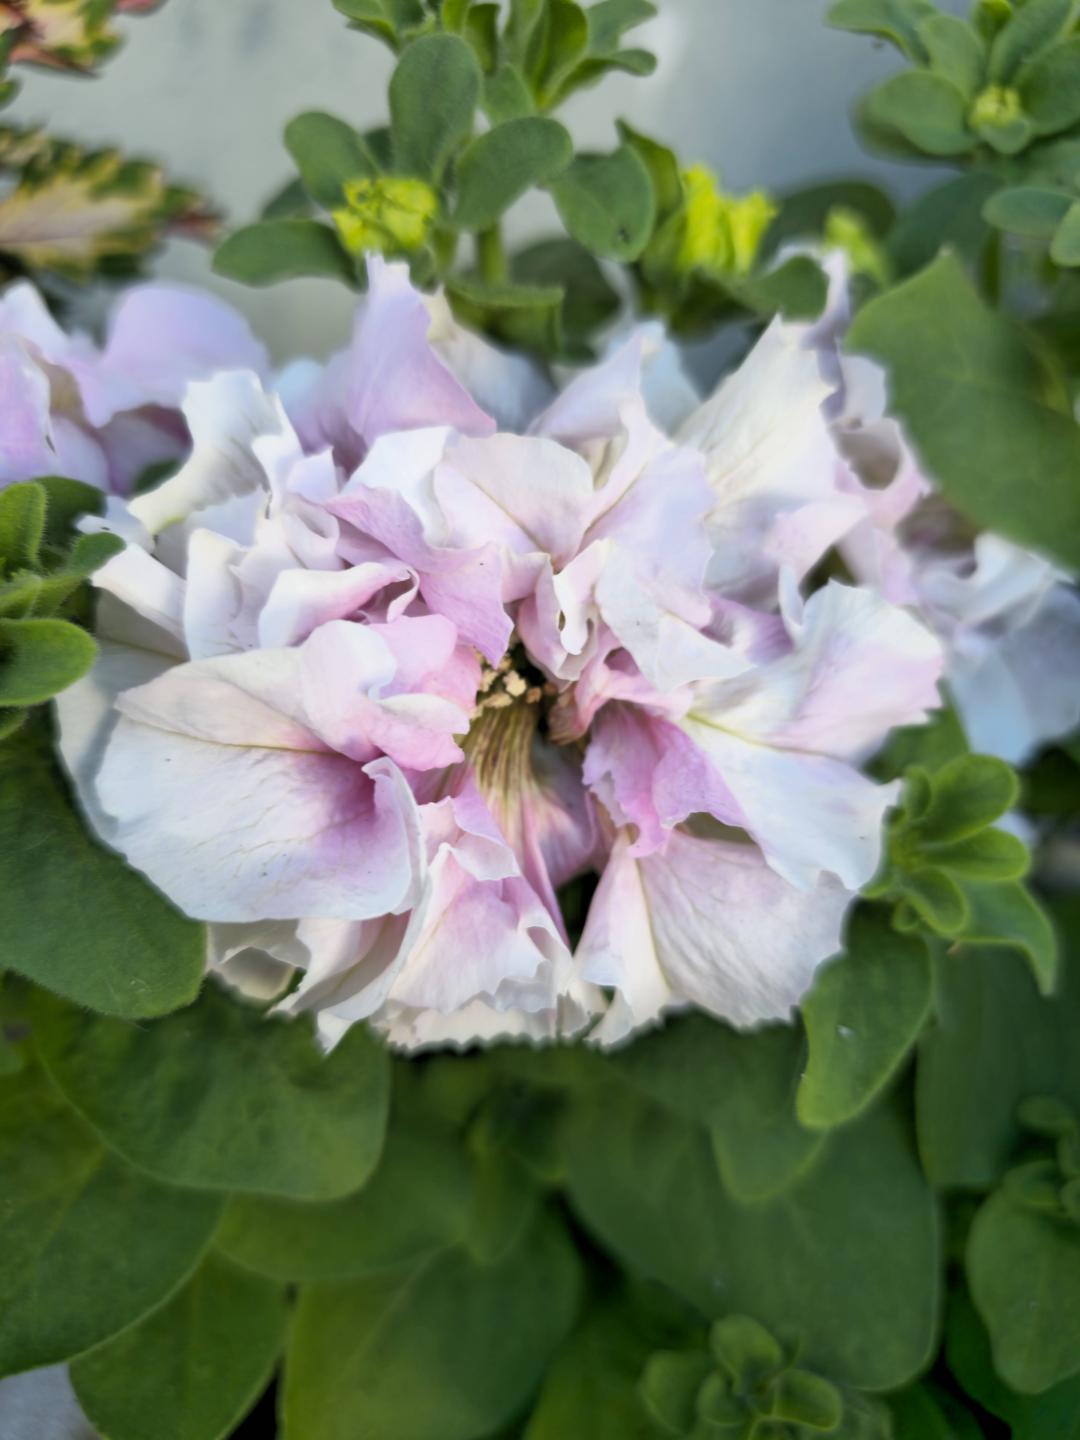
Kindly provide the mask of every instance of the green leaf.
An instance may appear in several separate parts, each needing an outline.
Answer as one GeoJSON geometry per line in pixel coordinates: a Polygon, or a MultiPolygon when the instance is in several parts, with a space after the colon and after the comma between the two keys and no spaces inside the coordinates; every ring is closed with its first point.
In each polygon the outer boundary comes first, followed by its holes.
{"type": "Polygon", "coordinates": [[[464,324],[487,331],[504,342],[547,355],[558,355],[562,348],[560,317],[564,292],[560,286],[536,286],[511,284],[491,284],[452,276],[446,283],[446,290],[456,315],[464,324]]]}
{"type": "Polygon", "coordinates": [[[612,1064],[646,1095],[707,1129],[723,1182],[736,1199],[752,1203],[771,1197],[789,1187],[816,1160],[823,1138],[799,1126],[793,1106],[805,1057],[805,1040],[798,1026],[771,1025],[752,1032],[737,1031],[702,1014],[674,1021],[612,1057],[612,1064]]]}
{"type": "Polygon", "coordinates": [[[86,514],[103,515],[105,507],[105,497],[102,491],[82,482],[59,476],[40,477],[35,483],[44,489],[47,499],[44,539],[45,546],[55,549],[65,549],[73,537],[77,519],[86,514]]]}
{"type": "Polygon", "coordinates": [[[568,81],[588,50],[589,26],[585,10],[573,0],[547,0],[540,23],[533,35],[526,59],[527,69],[540,109],[550,109],[562,96],[564,82],[568,81]]]}
{"type": "Polygon", "coordinates": [[[906,140],[926,154],[945,157],[966,153],[974,148],[975,142],[966,125],[967,106],[963,93],[949,80],[927,71],[911,70],[891,77],[878,86],[867,99],[868,114],[874,123],[895,130],[906,140]]]}
{"type": "Polygon", "coordinates": [[[945,255],[917,276],[867,304],[854,321],[848,337],[849,348],[877,359],[887,368],[893,411],[906,423],[925,466],[947,499],[977,524],[1003,532],[1020,543],[1049,552],[1073,566],[1080,565],[1080,426],[1062,406],[1054,378],[1015,325],[983,304],[955,258],[945,255]]]}
{"type": "Polygon", "coordinates": [[[984,1433],[974,1415],[962,1410],[952,1396],[926,1383],[922,1383],[890,1398],[888,1402],[892,1415],[894,1427],[893,1440],[983,1440],[984,1433]]]}
{"type": "Polygon", "coordinates": [[[259,219],[264,221],[310,217],[314,215],[316,208],[301,179],[297,176],[288,181],[265,202],[259,214],[259,219]]]}
{"type": "MultiPolygon", "coordinates": [[[[946,1350],[949,1368],[970,1395],[987,1411],[1007,1422],[1012,1440],[1080,1440],[1080,1378],[1071,1379],[1037,1396],[1021,1395],[1007,1387],[994,1370],[989,1339],[969,1296],[958,1286],[950,1297],[946,1334],[946,1350]]],[[[958,1430],[959,1440],[967,1440],[967,1431],[958,1430]]],[[[923,1440],[922,1434],[912,1434],[910,1440],[923,1440]]],[[[903,1432],[896,1440],[909,1440],[903,1432]]],[[[973,1433],[977,1436],[986,1433],[978,1429],[973,1433]]]]}
{"type": "Polygon", "coordinates": [[[903,1385],[923,1367],[933,1352],[940,1262],[936,1203],[911,1151],[906,1125],[890,1107],[877,1106],[851,1125],[830,1132],[816,1161],[796,1183],[772,1200],[748,1206],[735,1201],[722,1186],[705,1130],[655,1106],[622,1082],[593,1086],[579,1097],[566,1131],[570,1198],[582,1221],[606,1249],[635,1272],[662,1282],[710,1316],[742,1312],[796,1347],[801,1364],[840,1383],[873,1390],[903,1385]]]}
{"type": "Polygon", "coordinates": [[[951,876],[931,865],[922,865],[898,872],[895,883],[895,892],[914,908],[923,922],[941,936],[958,936],[970,922],[970,908],[963,890],[951,876]]]}
{"type": "Polygon", "coordinates": [[[138,1174],[109,1154],[37,1071],[30,1068],[0,1081],[0,1154],[5,1183],[0,1208],[0,1375],[64,1360],[106,1340],[164,1301],[194,1268],[209,1243],[221,1209],[217,1197],[165,1188],[138,1174]]]}
{"type": "Polygon", "coordinates": [[[1040,992],[1045,995],[1053,994],[1058,978],[1058,948],[1054,929],[1046,913],[1026,887],[1017,882],[980,884],[968,882],[963,887],[971,912],[970,919],[961,938],[968,944],[1005,946],[1019,950],[1027,961],[1040,992]]]}
{"type": "Polygon", "coordinates": [[[32,735],[0,750],[0,911],[4,916],[4,964],[10,969],[90,1009],[130,1018],[159,1015],[191,1001],[198,992],[205,963],[205,929],[184,917],[114,854],[98,847],[87,834],[47,753],[32,735]]]}
{"type": "Polygon", "coordinates": [[[621,1290],[593,1305],[546,1373],[543,1388],[524,1433],[523,1440],[655,1440],[664,1434],[649,1417],[640,1398],[639,1383],[649,1356],[662,1347],[693,1344],[700,1338],[674,1303],[658,1303],[660,1296],[651,1292],[621,1290]]]}
{"type": "Polygon", "coordinates": [[[987,829],[962,840],[946,844],[925,847],[924,853],[953,875],[979,881],[1004,882],[1021,879],[1029,869],[1031,856],[1025,845],[1016,836],[1001,830],[987,829]]]}
{"type": "Polygon", "coordinates": [[[641,1378],[642,1397],[649,1412],[660,1424],[664,1434],[675,1436],[689,1435],[694,1429],[698,1411],[698,1393],[714,1368],[714,1361],[704,1351],[660,1351],[649,1358],[641,1378]]]}
{"type": "Polygon", "coordinates": [[[982,213],[985,203],[997,188],[997,181],[990,175],[973,170],[928,191],[903,210],[888,237],[888,250],[899,273],[909,275],[927,265],[948,245],[967,261],[977,262],[984,250],[991,233],[982,213]]]}
{"type": "Polygon", "coordinates": [[[473,51],[463,39],[451,34],[436,34],[417,40],[406,49],[391,77],[389,95],[395,156],[400,171],[437,182],[448,159],[470,135],[481,86],[481,71],[473,51]]]}
{"type": "Polygon", "coordinates": [[[803,1125],[827,1130],[860,1114],[898,1070],[924,1025],[931,1004],[931,971],[929,950],[920,938],[897,935],[880,910],[860,908],[851,919],[845,953],[822,967],[801,1007],[809,1044],[809,1057],[798,1088],[796,1113],[803,1125]]]}
{"type": "Polygon", "coordinates": [[[370,178],[378,172],[361,135],[344,121],[323,112],[313,111],[301,114],[290,121],[285,130],[285,144],[297,166],[304,187],[310,196],[329,210],[342,202],[345,183],[358,178],[370,178]]]}
{"type": "Polygon", "coordinates": [[[779,212],[772,222],[763,242],[761,255],[765,258],[772,256],[787,242],[799,239],[817,239],[822,235],[830,212],[840,209],[854,212],[861,218],[875,237],[884,238],[896,220],[896,209],[888,195],[877,186],[856,180],[835,180],[800,188],[781,197],[779,212]]]}
{"type": "Polygon", "coordinates": [[[1075,37],[1055,46],[1023,68],[1018,79],[1018,87],[1023,105],[1037,135],[1044,136],[1067,130],[1080,121],[1080,37],[1075,37]]]}
{"type": "Polygon", "coordinates": [[[655,216],[655,198],[648,169],[631,146],[624,144],[609,155],[579,154],[551,188],[559,213],[571,236],[595,255],[629,262],[641,254],[650,236],[655,216]]]}
{"type": "Polygon", "coordinates": [[[0,571],[9,571],[36,566],[45,529],[46,493],[38,484],[29,482],[9,485],[0,492],[0,571]]]}
{"type": "Polygon", "coordinates": [[[1019,1204],[1004,1189],[991,1196],[979,1210],[971,1230],[966,1255],[966,1267],[972,1298],[990,1334],[996,1371],[1015,1391],[1041,1393],[1080,1371],[1080,1227],[1019,1204]]]}
{"type": "Polygon", "coordinates": [[[827,296],[827,281],[820,265],[809,256],[796,254],[773,269],[738,281],[728,281],[729,287],[734,295],[750,308],[767,317],[780,312],[789,319],[813,319],[818,317],[824,308],[827,296]]]}
{"type": "Polygon", "coordinates": [[[119,536],[105,533],[79,535],[65,560],[60,566],[41,578],[35,608],[38,613],[53,614],[65,604],[86,579],[115,555],[124,549],[124,543],[119,536]]]}
{"type": "Polygon", "coordinates": [[[353,261],[339,243],[335,231],[328,226],[309,217],[262,221],[239,229],[226,239],[214,254],[213,267],[216,273],[249,285],[268,285],[299,276],[322,276],[341,280],[353,288],[357,285],[356,269],[353,261]]]}
{"type": "Polygon", "coordinates": [[[0,619],[0,706],[27,706],[42,703],[71,685],[90,670],[98,653],[96,643],[87,632],[68,622],[56,619],[0,619]]]}
{"type": "Polygon", "coordinates": [[[1075,267],[1080,265],[1080,202],[1075,202],[1070,206],[1053,237],[1050,248],[1050,257],[1055,263],[1064,267],[1075,267]]]}
{"type": "Polygon", "coordinates": [[[561,1226],[544,1216],[510,1254],[491,1266],[479,1266],[460,1250],[450,1250],[416,1266],[400,1268],[354,1282],[302,1290],[287,1355],[283,1410],[286,1440],[354,1440],[361,1433],[369,1440],[478,1440],[505,1425],[525,1404],[574,1320],[579,1294],[578,1261],[561,1226]]]}
{"type": "Polygon", "coordinates": [[[986,57],[986,49],[982,39],[971,25],[955,16],[944,14],[933,14],[919,24],[918,33],[926,49],[932,71],[955,86],[969,102],[973,100],[982,82],[986,57]]]}
{"type": "Polygon", "coordinates": [[[509,120],[531,115],[534,109],[533,97],[518,67],[505,63],[491,75],[485,78],[481,104],[492,125],[499,125],[509,120]]]}
{"type": "Polygon", "coordinates": [[[678,159],[671,149],[637,131],[623,120],[618,120],[617,127],[620,139],[632,148],[645,165],[649,173],[654,192],[658,219],[663,219],[682,208],[684,200],[684,188],[678,159]]]}
{"type": "Polygon", "coordinates": [[[930,776],[930,804],[919,813],[910,829],[922,846],[962,840],[980,833],[1015,805],[1019,795],[1019,784],[1015,771],[1003,761],[993,756],[964,754],[950,761],[930,776]]]}
{"type": "Polygon", "coordinates": [[[1016,234],[1049,240],[1072,205],[1073,199],[1068,193],[1047,187],[1023,185],[1001,189],[992,195],[983,208],[983,214],[986,220],[997,228],[1016,234]]]}
{"type": "Polygon", "coordinates": [[[919,35],[919,23],[936,12],[928,0],[836,0],[827,13],[827,23],[837,28],[874,36],[888,40],[899,48],[910,60],[921,63],[927,59],[925,47],[919,35]]]}
{"type": "Polygon", "coordinates": [[[72,1103],[114,1148],[142,1169],[174,1184],[315,1199],[332,1199],[359,1188],[374,1169],[382,1145],[388,1097],[388,1065],[385,1053],[362,1027],[354,1026],[328,1058],[321,1053],[310,1016],[295,1020],[266,1016],[215,984],[206,985],[197,1003],[152,1025],[135,1025],[87,1014],[53,1001],[38,1005],[39,1044],[51,1075],[72,1103]]]}
{"type": "Polygon", "coordinates": [[[335,8],[350,19],[355,27],[382,40],[395,49],[412,33],[422,29],[431,19],[426,15],[423,0],[333,0],[335,8]]]}
{"type": "Polygon", "coordinates": [[[511,274],[515,281],[534,287],[563,287],[562,327],[570,341],[583,341],[612,317],[621,308],[618,295],[608,282],[599,263],[581,246],[568,238],[537,242],[511,257],[511,274]]]}
{"type": "Polygon", "coordinates": [[[1001,82],[1010,80],[1023,62],[1033,58],[1059,36],[1069,20],[1073,7],[1073,0],[1028,0],[1022,7],[1015,10],[1012,18],[998,33],[991,46],[988,73],[991,80],[1001,82]]]}
{"type": "Polygon", "coordinates": [[[462,156],[457,171],[458,198],[452,219],[457,228],[474,231],[492,226],[512,204],[529,190],[553,181],[572,160],[573,149],[569,133],[558,121],[537,116],[524,116],[498,125],[472,141],[462,156]]]}
{"type": "Polygon", "coordinates": [[[114,1339],[74,1361],[70,1376],[81,1407],[94,1427],[115,1440],[133,1440],[152,1434],[155,1440],[224,1440],[248,1411],[269,1380],[284,1340],[286,1309],[283,1293],[268,1281],[241,1272],[212,1253],[165,1306],[114,1339]]]}
{"type": "MultiPolygon", "coordinates": [[[[1080,1020],[1080,980],[1074,958],[1069,955],[1059,993],[1052,999],[1041,998],[1027,967],[1009,950],[963,945],[954,952],[935,955],[935,1000],[937,1021],[920,1042],[916,1090],[916,1106],[920,1152],[926,1173],[937,1186],[975,1188],[990,1186],[999,1177],[1023,1136],[1016,1117],[1021,1102],[1030,1096],[1055,1095],[1075,1106],[1080,1105],[1080,1059],[1074,1039],[1080,1020]]],[[[1062,934],[1071,938],[1077,917],[1069,910],[1062,919],[1062,934]]]]}
{"type": "Polygon", "coordinates": [[[216,1244],[235,1262],[276,1280],[309,1283],[333,1283],[421,1260],[467,1237],[472,1199],[472,1181],[462,1145],[444,1133],[404,1127],[400,1122],[391,1124],[377,1169],[361,1190],[340,1200],[320,1203],[286,1201],[268,1197],[238,1196],[229,1201],[216,1244]]]}

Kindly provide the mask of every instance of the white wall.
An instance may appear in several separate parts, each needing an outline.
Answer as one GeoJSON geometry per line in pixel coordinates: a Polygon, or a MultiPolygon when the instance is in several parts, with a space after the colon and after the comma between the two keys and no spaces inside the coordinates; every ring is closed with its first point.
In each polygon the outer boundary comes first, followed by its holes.
{"type": "MultiPolygon", "coordinates": [[[[304,108],[326,108],[362,128],[383,122],[391,56],[376,42],[349,31],[329,0],[168,0],[160,11],[122,24],[129,42],[96,81],[27,71],[23,92],[3,119],[40,120],[85,144],[111,143],[164,161],[176,177],[203,187],[234,222],[252,218],[260,204],[291,172],[279,138],[286,120],[304,108]]],[[[876,175],[904,195],[925,184],[926,172],[885,165],[861,154],[848,126],[848,110],[858,93],[897,65],[892,53],[865,40],[827,30],[822,22],[827,0],[660,0],[661,14],[637,33],[660,57],[658,74],[646,82],[618,76],[574,99],[565,114],[580,144],[603,148],[614,143],[613,119],[619,115],[673,143],[687,161],[704,160],[733,188],[790,186],[837,173],[876,175]]],[[[214,279],[209,282],[245,308],[279,356],[300,351],[324,353],[348,332],[347,296],[331,282],[298,281],[267,291],[252,291],[214,279]]],[[[187,244],[173,244],[159,263],[160,274],[203,281],[209,276],[205,254],[187,244]]],[[[518,219],[518,229],[535,230],[545,223],[542,201],[518,219]]]]}

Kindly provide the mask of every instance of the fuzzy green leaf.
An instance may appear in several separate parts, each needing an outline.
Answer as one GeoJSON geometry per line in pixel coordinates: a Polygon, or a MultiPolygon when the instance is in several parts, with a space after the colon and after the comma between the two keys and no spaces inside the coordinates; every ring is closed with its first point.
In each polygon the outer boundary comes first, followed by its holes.
{"type": "Polygon", "coordinates": [[[861,908],[852,918],[844,954],[822,968],[801,1007],[809,1044],[809,1057],[798,1088],[797,1111],[800,1122],[812,1128],[831,1128],[858,1115],[897,1071],[917,1038],[929,1012],[931,1000],[931,969],[928,948],[920,938],[897,935],[881,912],[861,908]]]}
{"type": "Polygon", "coordinates": [[[98,653],[96,643],[88,633],[63,619],[0,619],[0,706],[29,706],[44,702],[76,682],[90,670],[98,653]]]}
{"type": "Polygon", "coordinates": [[[285,130],[285,143],[298,168],[303,185],[309,195],[328,210],[341,203],[346,183],[351,180],[373,176],[376,172],[374,161],[361,135],[346,123],[329,114],[314,111],[304,113],[291,120],[285,130]]]}
{"type": "Polygon", "coordinates": [[[967,107],[963,93],[949,80],[927,71],[911,70],[891,77],[876,88],[867,99],[868,114],[874,123],[897,131],[903,138],[926,154],[945,157],[966,153],[974,148],[974,140],[966,125],[967,107]]]}
{"type": "Polygon", "coordinates": [[[199,991],[205,960],[205,928],[183,917],[122,860],[90,840],[45,749],[33,735],[0,749],[0,908],[4,918],[4,965],[77,1003],[108,1014],[130,1017],[157,1016],[191,1001],[199,991]]]}
{"type": "Polygon", "coordinates": [[[354,1027],[328,1058],[315,1040],[310,1016],[297,1020],[266,1016],[215,984],[207,984],[197,1003],[152,1025],[135,1025],[87,1014],[53,1001],[39,1005],[40,1046],[52,1077],[84,1117],[127,1159],[157,1177],[176,1184],[314,1199],[331,1199],[358,1189],[374,1169],[382,1145],[388,1098],[388,1065],[385,1053],[362,1027],[354,1027]]]}
{"type": "Polygon", "coordinates": [[[480,94],[481,70],[475,55],[465,40],[449,33],[423,37],[406,48],[391,78],[389,94],[395,157],[400,172],[437,182],[448,159],[469,136],[480,94]]]}
{"type": "Polygon", "coordinates": [[[955,86],[969,102],[974,98],[982,82],[987,52],[982,39],[970,24],[955,16],[936,13],[919,23],[918,34],[926,49],[932,71],[955,86]]]}
{"type": "Polygon", "coordinates": [[[473,141],[462,155],[457,173],[458,196],[452,222],[460,229],[475,231],[492,226],[512,204],[529,190],[555,180],[571,161],[573,149],[569,132],[555,120],[536,116],[525,116],[497,125],[473,141]]]}
{"type": "Polygon", "coordinates": [[[990,50],[988,75],[995,82],[1005,82],[1011,79],[1022,63],[1035,57],[1062,33],[1073,9],[1073,0],[1028,0],[1022,7],[1015,10],[1013,16],[996,36],[990,50]]]}
{"type": "Polygon", "coordinates": [[[214,254],[213,267],[217,273],[246,284],[262,286],[301,276],[322,276],[340,280],[354,288],[357,284],[355,263],[340,244],[334,231],[328,226],[310,218],[288,218],[262,221],[239,229],[227,238],[214,254]]]}
{"type": "Polygon", "coordinates": [[[369,1440],[477,1440],[501,1429],[524,1405],[573,1322],[579,1298],[578,1259],[562,1228],[544,1216],[511,1253],[491,1266],[480,1266],[456,1249],[421,1264],[382,1272],[360,1281],[305,1289],[300,1295],[287,1358],[283,1408],[285,1440],[354,1440],[361,1432],[369,1440]]]}
{"type": "Polygon", "coordinates": [[[266,1197],[240,1196],[229,1202],[217,1243],[225,1254],[247,1268],[280,1281],[327,1283],[357,1278],[375,1271],[420,1261],[466,1238],[472,1197],[471,1177],[462,1146],[444,1133],[405,1127],[398,1121],[390,1127],[382,1156],[372,1177],[359,1191],[340,1200],[315,1204],[266,1197]]]}
{"type": "Polygon", "coordinates": [[[96,1429],[116,1440],[135,1440],[151,1433],[155,1440],[225,1440],[268,1382],[284,1340],[286,1309],[283,1291],[265,1280],[242,1272],[211,1253],[168,1304],[113,1340],[74,1361],[70,1376],[82,1409],[96,1429]]]}
{"type": "Polygon", "coordinates": [[[1003,188],[992,195],[983,208],[983,214],[986,220],[997,228],[1016,234],[1050,240],[1073,203],[1072,196],[1066,192],[1048,187],[1028,185],[1003,188]]]}
{"type": "Polygon", "coordinates": [[[46,506],[46,493],[39,485],[32,483],[15,483],[0,491],[0,573],[36,566],[45,528],[46,506]]]}
{"type": "Polygon", "coordinates": [[[927,57],[924,45],[919,36],[919,23],[935,14],[934,7],[926,0],[836,0],[827,13],[827,23],[837,28],[870,35],[888,40],[895,45],[912,61],[923,62],[927,57]]]}
{"type": "Polygon", "coordinates": [[[937,1205],[911,1151],[906,1124],[890,1107],[879,1105],[850,1125],[831,1131],[816,1161],[796,1183],[774,1198],[750,1206],[735,1201],[722,1186],[705,1130],[648,1102],[623,1082],[594,1085],[579,1098],[566,1133],[570,1195],[577,1214],[602,1245],[635,1272],[664,1283],[711,1316],[746,1313],[797,1347],[801,1364],[840,1383],[871,1389],[899,1387],[922,1369],[933,1352],[940,1269],[937,1205]]]}
{"type": "Polygon", "coordinates": [[[1067,268],[1080,267],[1080,202],[1074,202],[1067,211],[1053,237],[1050,247],[1050,258],[1057,264],[1067,268]]]}
{"type": "Polygon", "coordinates": [[[1080,1226],[1041,1213],[1018,1202],[1009,1191],[1000,1190],[984,1203],[974,1221],[967,1246],[966,1267],[972,1298],[990,1334],[996,1369],[1006,1384],[1023,1393],[1041,1393],[1080,1371],[1080,1226]]]}
{"type": "Polygon", "coordinates": [[[655,197],[648,169],[631,146],[625,144],[609,155],[579,154],[551,188],[559,213],[571,236],[595,255],[630,262],[641,254],[651,234],[655,215],[655,197]]]}
{"type": "Polygon", "coordinates": [[[887,368],[893,410],[906,423],[929,474],[933,474],[945,497],[977,524],[1003,532],[1020,543],[1047,551],[1075,567],[1080,565],[1080,431],[1054,376],[1012,323],[983,304],[955,258],[944,256],[918,275],[867,304],[854,321],[848,339],[850,349],[874,357],[887,368]]]}
{"type": "Polygon", "coordinates": [[[0,1375],[64,1360],[109,1338],[161,1303],[192,1271],[209,1243],[221,1209],[218,1197],[163,1187],[133,1171],[107,1151],[36,1070],[30,1068],[0,1081],[0,1163],[5,1179],[0,1213],[0,1375]]]}

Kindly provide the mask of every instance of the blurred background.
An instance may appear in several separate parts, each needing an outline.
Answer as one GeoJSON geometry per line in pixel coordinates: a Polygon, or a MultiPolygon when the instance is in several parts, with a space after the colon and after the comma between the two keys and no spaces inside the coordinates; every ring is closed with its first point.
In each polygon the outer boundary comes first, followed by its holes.
{"type": "MultiPolygon", "coordinates": [[[[158,12],[120,22],[128,43],[95,80],[26,70],[22,93],[4,117],[16,122],[47,121],[52,131],[87,144],[112,144],[162,162],[174,180],[200,186],[233,224],[253,219],[269,195],[294,172],[279,137],[287,120],[304,109],[327,109],[362,129],[384,122],[391,53],[375,41],[351,31],[329,0],[169,0],[158,12]]],[[[581,146],[613,149],[618,115],[675,147],[685,163],[705,162],[735,191],[759,187],[778,191],[842,173],[876,179],[900,199],[915,193],[934,178],[932,170],[894,165],[861,152],[848,123],[852,103],[874,80],[898,67],[889,49],[824,27],[828,0],[659,0],[661,14],[634,33],[633,43],[654,50],[660,65],[651,80],[614,77],[574,98],[560,113],[581,146]]],[[[207,253],[186,242],[173,242],[155,266],[162,276],[209,285],[245,310],[278,359],[304,352],[321,357],[342,343],[350,328],[350,302],[340,286],[328,281],[300,280],[266,290],[250,290],[212,276],[207,253]]],[[[511,228],[520,237],[545,233],[547,220],[542,200],[518,207],[511,228]]]]}

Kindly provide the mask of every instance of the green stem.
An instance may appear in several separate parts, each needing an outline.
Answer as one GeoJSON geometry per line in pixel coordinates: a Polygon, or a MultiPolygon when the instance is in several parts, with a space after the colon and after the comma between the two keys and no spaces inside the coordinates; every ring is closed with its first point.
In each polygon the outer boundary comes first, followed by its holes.
{"type": "Polygon", "coordinates": [[[477,258],[481,275],[484,281],[491,284],[505,283],[509,277],[509,269],[500,227],[495,225],[477,234],[477,258]]]}

